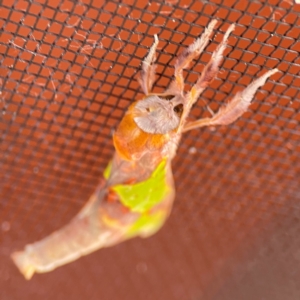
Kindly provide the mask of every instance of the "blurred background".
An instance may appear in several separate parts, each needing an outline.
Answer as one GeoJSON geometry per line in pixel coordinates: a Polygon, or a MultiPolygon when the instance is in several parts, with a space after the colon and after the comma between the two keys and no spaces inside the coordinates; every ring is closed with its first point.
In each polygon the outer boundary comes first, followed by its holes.
{"type": "Polygon", "coordinates": [[[267,300],[300,299],[300,161],[299,123],[300,117],[300,5],[291,0],[253,1],[215,0],[211,1],[173,0],[140,1],[134,0],[116,1],[84,0],[78,1],[44,0],[22,1],[2,0],[0,6],[0,220],[0,299],[24,299],[179,300],[243,300],[262,299],[267,300]],[[112,134],[129,104],[143,96],[136,79],[141,63],[153,41],[153,35],[157,34],[160,40],[157,55],[157,74],[154,92],[161,92],[167,87],[173,77],[173,65],[177,54],[196,39],[213,18],[219,21],[210,44],[184,73],[187,91],[196,80],[231,22],[236,24],[236,30],[231,35],[218,76],[202,95],[191,114],[191,120],[209,115],[207,105],[215,111],[236,93],[266,71],[275,67],[280,70],[258,91],[248,112],[232,125],[194,130],[184,135],[173,165],[178,195],[171,216],[161,231],[149,239],[134,239],[114,247],[101,250],[48,273],[34,276],[29,282],[24,279],[10,259],[10,253],[46,236],[66,224],[86,202],[96,187],[104,169],[113,153],[112,134]]]}

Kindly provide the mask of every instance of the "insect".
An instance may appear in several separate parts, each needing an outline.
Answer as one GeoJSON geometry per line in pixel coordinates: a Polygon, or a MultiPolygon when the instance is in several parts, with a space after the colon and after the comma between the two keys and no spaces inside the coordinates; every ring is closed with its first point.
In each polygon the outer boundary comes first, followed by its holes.
{"type": "Polygon", "coordinates": [[[111,246],[136,236],[147,237],[158,231],[161,227],[170,213],[175,196],[175,192],[171,166],[171,162],[175,155],[182,133],[201,126],[220,125],[226,125],[232,123],[246,111],[257,89],[264,84],[268,77],[277,72],[277,69],[270,70],[252,83],[242,91],[237,93],[230,102],[210,118],[206,118],[191,122],[187,122],[187,117],[193,105],[204,90],[217,74],[230,33],[234,30],[235,24],[230,25],[223,38],[197,81],[188,92],[184,92],[183,69],[188,67],[190,62],[201,53],[208,43],[217,21],[213,20],[198,39],[181,53],[177,59],[174,70],[174,79],[164,93],[157,94],[151,92],[155,77],[155,55],[158,44],[158,37],[154,35],[154,42],[142,64],[139,82],[145,94],[144,98],[131,104],[113,135],[115,154],[105,170],[102,182],[79,213],[64,227],[45,238],[35,243],[26,245],[24,250],[12,253],[12,258],[15,263],[26,279],[30,279],[35,272],[40,273],[51,271],[57,267],[75,260],[100,248],[111,246]]]}

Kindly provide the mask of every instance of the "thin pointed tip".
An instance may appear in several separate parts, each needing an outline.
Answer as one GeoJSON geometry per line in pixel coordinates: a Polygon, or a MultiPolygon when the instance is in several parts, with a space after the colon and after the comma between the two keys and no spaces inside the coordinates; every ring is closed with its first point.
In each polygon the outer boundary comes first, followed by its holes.
{"type": "Polygon", "coordinates": [[[227,30],[227,32],[231,33],[235,28],[235,23],[232,23],[227,30]]]}
{"type": "Polygon", "coordinates": [[[263,75],[261,76],[267,77],[267,78],[280,71],[279,70],[279,69],[276,68],[268,71],[263,75]]]}
{"type": "Polygon", "coordinates": [[[234,23],[230,25],[226,31],[224,37],[224,38],[226,41],[228,37],[235,28],[235,23],[234,23]]]}
{"type": "Polygon", "coordinates": [[[275,68],[274,69],[269,71],[271,74],[271,75],[276,73],[279,72],[279,69],[275,68]]]}
{"type": "Polygon", "coordinates": [[[210,27],[214,28],[217,22],[217,20],[215,19],[213,20],[209,23],[208,28],[212,28],[210,27]]]}
{"type": "Polygon", "coordinates": [[[227,42],[227,40],[232,31],[235,29],[235,23],[234,23],[230,25],[226,31],[224,35],[223,40],[226,44],[227,42]]]}

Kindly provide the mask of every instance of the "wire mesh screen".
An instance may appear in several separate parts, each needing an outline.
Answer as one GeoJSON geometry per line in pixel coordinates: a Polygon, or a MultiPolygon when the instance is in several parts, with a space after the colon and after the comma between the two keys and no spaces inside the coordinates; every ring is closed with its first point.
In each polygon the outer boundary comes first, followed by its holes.
{"type": "Polygon", "coordinates": [[[46,0],[28,1],[1,0],[0,9],[0,87],[1,172],[0,177],[0,231],[1,235],[0,280],[1,299],[124,299],[189,300],[208,299],[219,300],[240,299],[300,299],[300,187],[299,183],[300,163],[299,123],[300,119],[300,6],[291,0],[253,1],[175,1],[95,1],[91,0],[73,1],[46,0]],[[184,135],[172,166],[178,191],[171,216],[161,231],[149,239],[136,238],[111,248],[103,249],[49,273],[36,275],[28,282],[23,279],[9,257],[10,253],[53,232],[67,223],[85,203],[96,187],[105,167],[113,153],[112,134],[129,104],[143,96],[137,81],[137,76],[141,63],[153,41],[154,34],[158,34],[157,73],[154,91],[163,91],[172,79],[176,55],[197,38],[212,19],[219,20],[213,38],[205,50],[184,73],[187,89],[195,81],[231,22],[237,27],[231,36],[217,77],[205,91],[192,111],[191,120],[209,115],[208,105],[214,112],[236,93],[267,70],[277,67],[280,71],[260,89],[247,113],[232,125],[195,130],[184,135]]]}

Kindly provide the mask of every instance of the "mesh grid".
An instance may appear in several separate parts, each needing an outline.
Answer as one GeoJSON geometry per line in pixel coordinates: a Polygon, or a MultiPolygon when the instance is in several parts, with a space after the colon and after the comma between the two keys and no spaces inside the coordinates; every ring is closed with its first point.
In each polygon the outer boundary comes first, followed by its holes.
{"type": "Polygon", "coordinates": [[[148,1],[62,1],[56,0],[20,1],[2,0],[0,7],[0,87],[1,172],[0,177],[0,283],[1,299],[130,299],[187,300],[210,299],[217,300],[242,299],[300,299],[300,256],[299,164],[300,78],[300,7],[291,0],[253,1],[194,1],[190,0],[148,1]],[[188,88],[196,80],[231,22],[238,24],[230,38],[218,76],[207,89],[192,111],[191,120],[208,115],[207,104],[215,111],[234,94],[267,70],[277,67],[280,71],[259,90],[251,107],[239,120],[230,126],[197,130],[185,134],[173,165],[177,189],[177,197],[171,217],[159,233],[147,240],[135,239],[112,248],[101,250],[47,274],[34,276],[30,282],[25,282],[9,258],[11,252],[43,237],[67,223],[83,205],[96,186],[105,166],[113,153],[112,133],[130,102],[142,96],[136,77],[142,61],[153,41],[153,35],[158,34],[160,41],[157,54],[157,76],[155,91],[162,91],[171,82],[175,56],[198,36],[211,19],[219,19],[214,37],[208,47],[184,74],[188,88]]]}

